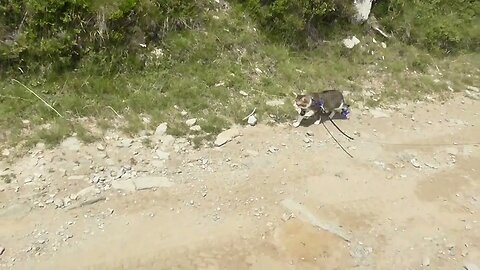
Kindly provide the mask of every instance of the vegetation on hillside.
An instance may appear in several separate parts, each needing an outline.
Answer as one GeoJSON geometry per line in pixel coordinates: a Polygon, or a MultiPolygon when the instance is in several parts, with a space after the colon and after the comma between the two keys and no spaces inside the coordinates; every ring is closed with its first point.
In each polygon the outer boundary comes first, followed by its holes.
{"type": "Polygon", "coordinates": [[[0,7],[0,126],[8,138],[30,138],[29,143],[44,140],[53,143],[74,132],[86,140],[93,139],[92,129],[85,124],[93,124],[105,129],[118,124],[129,133],[155,127],[159,122],[167,121],[170,126],[169,132],[178,135],[193,134],[197,140],[211,136],[234,122],[238,122],[256,106],[262,120],[286,121],[294,113],[288,100],[284,106],[271,107],[264,104],[268,99],[285,98],[293,91],[314,90],[333,87],[349,91],[358,104],[371,104],[394,98],[420,98],[428,93],[445,94],[447,89],[459,90],[466,84],[478,84],[479,43],[478,1],[414,0],[403,1],[391,0],[375,3],[373,12],[381,24],[393,37],[387,40],[368,30],[368,26],[351,24],[350,19],[353,9],[350,0],[301,0],[297,1],[275,0],[190,1],[172,0],[126,0],[104,1],[82,0],[5,0],[0,7]],[[344,48],[340,40],[354,34],[361,39],[361,44],[352,49],[344,48]],[[26,89],[11,79],[17,79],[61,112],[61,118],[26,89]],[[185,119],[197,116],[202,131],[191,131],[185,124],[185,119]],[[185,109],[187,116],[180,114],[185,109]]]}

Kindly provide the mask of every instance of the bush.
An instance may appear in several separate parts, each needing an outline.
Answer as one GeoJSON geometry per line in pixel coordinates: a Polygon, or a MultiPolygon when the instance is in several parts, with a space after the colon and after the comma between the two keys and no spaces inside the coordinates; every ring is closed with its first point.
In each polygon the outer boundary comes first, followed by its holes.
{"type": "Polygon", "coordinates": [[[262,28],[267,31],[272,38],[277,41],[285,42],[291,45],[302,47],[306,45],[308,39],[316,41],[332,32],[337,22],[346,22],[350,20],[353,10],[352,1],[348,0],[299,0],[295,1],[285,0],[237,0],[245,9],[252,14],[262,28]]]}
{"type": "Polygon", "coordinates": [[[393,33],[401,40],[409,44],[419,46],[430,51],[443,53],[446,54],[459,52],[463,50],[468,51],[478,50],[480,43],[480,1],[474,0],[458,0],[454,1],[446,0],[387,0],[379,1],[374,7],[374,14],[379,18],[382,25],[388,31],[393,33]]]}
{"type": "Polygon", "coordinates": [[[0,6],[0,69],[4,71],[19,67],[24,71],[31,70],[36,70],[40,67],[48,66],[56,71],[69,70],[76,68],[81,60],[86,56],[94,55],[105,60],[129,58],[136,55],[137,51],[142,49],[142,44],[157,43],[169,32],[183,29],[199,22],[203,10],[198,1],[168,0],[117,0],[107,1],[85,0],[4,0],[0,6]]]}

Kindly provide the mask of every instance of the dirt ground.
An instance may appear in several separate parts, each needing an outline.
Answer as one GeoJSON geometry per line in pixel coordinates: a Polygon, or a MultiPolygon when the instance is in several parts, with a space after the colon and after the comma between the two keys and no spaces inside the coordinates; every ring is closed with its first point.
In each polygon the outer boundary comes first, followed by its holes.
{"type": "Polygon", "coordinates": [[[4,251],[0,258],[0,265],[6,269],[256,269],[476,269],[480,264],[480,131],[479,102],[459,96],[447,102],[399,104],[391,108],[352,110],[351,120],[335,121],[344,131],[355,137],[354,141],[347,140],[327,121],[326,126],[355,158],[350,158],[335,144],[322,125],[294,128],[289,125],[242,127],[237,130],[242,134],[220,147],[208,147],[195,150],[180,139],[175,141],[167,135],[149,135],[157,149],[142,147],[141,138],[127,139],[112,133],[106,135],[102,144],[84,145],[71,138],[55,149],[45,149],[40,145],[23,158],[8,162],[6,158],[0,162],[0,173],[11,180],[0,182],[0,246],[4,251]],[[135,179],[153,176],[160,180],[143,189],[135,179]]]}

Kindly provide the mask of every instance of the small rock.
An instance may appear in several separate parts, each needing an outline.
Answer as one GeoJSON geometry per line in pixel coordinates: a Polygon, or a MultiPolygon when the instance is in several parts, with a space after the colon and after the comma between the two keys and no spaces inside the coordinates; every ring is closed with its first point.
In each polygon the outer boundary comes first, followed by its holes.
{"type": "Polygon", "coordinates": [[[354,36],[353,37],[345,39],[343,41],[344,46],[350,49],[351,49],[355,46],[360,43],[360,40],[354,36]]]}
{"type": "Polygon", "coordinates": [[[192,131],[196,131],[197,132],[202,130],[201,126],[197,125],[193,125],[195,126],[191,126],[190,129],[192,131]]]}
{"type": "Polygon", "coordinates": [[[248,97],[248,93],[246,93],[246,92],[242,90],[238,92],[241,94],[241,95],[246,97],[247,95],[248,97]]]}
{"type": "Polygon", "coordinates": [[[248,121],[247,121],[250,126],[255,126],[257,122],[257,117],[256,119],[255,115],[252,115],[248,117],[248,121]]]}
{"type": "Polygon", "coordinates": [[[385,42],[381,42],[381,47],[385,49],[386,47],[387,49],[387,46],[385,42]]]}
{"type": "Polygon", "coordinates": [[[197,119],[195,118],[191,118],[193,119],[190,119],[185,122],[187,126],[191,127],[195,125],[197,121],[197,119]]]}
{"type": "Polygon", "coordinates": [[[476,100],[480,100],[480,93],[478,92],[471,91],[469,90],[465,90],[465,96],[471,99],[476,100]]]}
{"type": "Polygon", "coordinates": [[[8,157],[10,155],[10,151],[7,149],[3,149],[1,154],[3,155],[1,156],[8,157]]]}
{"type": "Polygon", "coordinates": [[[167,128],[167,123],[161,123],[156,129],[155,131],[155,135],[158,136],[162,136],[166,134],[167,128]]]}
{"type": "Polygon", "coordinates": [[[62,199],[58,198],[53,201],[55,202],[53,202],[57,209],[58,208],[62,208],[64,205],[64,201],[62,199]]]}
{"type": "Polygon", "coordinates": [[[430,264],[430,258],[428,257],[424,257],[422,261],[422,266],[429,266],[430,264]]]}
{"type": "Polygon", "coordinates": [[[183,116],[185,116],[189,113],[183,110],[180,114],[183,116]]]}
{"type": "Polygon", "coordinates": [[[98,144],[97,146],[97,150],[102,151],[106,150],[105,149],[105,146],[102,144],[98,144]]]}
{"type": "Polygon", "coordinates": [[[217,147],[221,146],[231,141],[235,138],[241,135],[240,131],[236,128],[233,128],[226,130],[217,135],[217,137],[214,143],[217,147]]]}
{"type": "Polygon", "coordinates": [[[268,152],[273,153],[277,152],[279,149],[273,146],[272,146],[268,148],[268,152]]]}
{"type": "Polygon", "coordinates": [[[0,246],[0,256],[2,256],[4,254],[5,250],[6,249],[2,246],[0,246]]]}
{"type": "Polygon", "coordinates": [[[475,264],[471,262],[465,262],[463,265],[463,269],[466,270],[480,270],[480,268],[475,264]]]}
{"type": "Polygon", "coordinates": [[[169,178],[158,176],[144,176],[146,177],[141,177],[133,180],[133,182],[136,188],[136,190],[142,190],[155,188],[170,187],[174,185],[175,184],[168,179],[169,178]]]}
{"type": "Polygon", "coordinates": [[[477,87],[471,86],[467,86],[467,90],[469,90],[475,92],[480,93],[480,89],[477,87]]]}
{"type": "Polygon", "coordinates": [[[410,162],[412,165],[413,166],[416,168],[421,168],[421,164],[417,161],[418,160],[414,158],[410,160],[410,162]]]}

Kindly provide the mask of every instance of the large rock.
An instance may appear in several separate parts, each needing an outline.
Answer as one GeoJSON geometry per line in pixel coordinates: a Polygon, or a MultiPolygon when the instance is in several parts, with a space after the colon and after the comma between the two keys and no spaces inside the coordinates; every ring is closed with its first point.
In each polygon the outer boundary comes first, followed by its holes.
{"type": "Polygon", "coordinates": [[[363,22],[367,20],[369,16],[371,11],[372,5],[373,0],[354,0],[354,5],[356,12],[354,19],[355,21],[359,23],[363,22]]]}
{"type": "Polygon", "coordinates": [[[174,185],[175,184],[168,179],[168,178],[160,176],[147,176],[143,177],[140,177],[133,180],[133,182],[136,188],[136,190],[142,190],[155,188],[170,187],[174,185]]]}
{"type": "Polygon", "coordinates": [[[216,147],[217,146],[221,146],[231,141],[235,138],[241,135],[240,130],[236,128],[232,128],[219,133],[214,143],[216,147]]]}
{"type": "Polygon", "coordinates": [[[112,181],[112,188],[118,190],[120,190],[126,192],[132,192],[136,191],[136,187],[133,181],[131,180],[119,180],[117,181],[112,181]]]}

